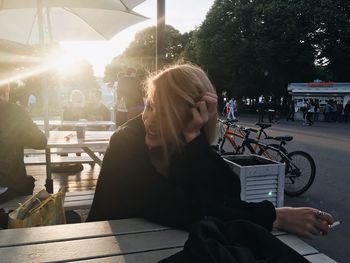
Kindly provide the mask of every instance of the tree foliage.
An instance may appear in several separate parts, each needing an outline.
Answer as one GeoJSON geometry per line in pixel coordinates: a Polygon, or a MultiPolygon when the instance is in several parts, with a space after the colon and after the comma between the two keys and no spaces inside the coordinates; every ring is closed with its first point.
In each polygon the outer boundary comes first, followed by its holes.
{"type": "Polygon", "coordinates": [[[206,68],[214,82],[218,90],[226,90],[230,93],[237,96],[257,96],[262,93],[268,95],[285,95],[287,84],[291,82],[306,82],[318,78],[330,78],[334,81],[349,81],[347,72],[350,65],[350,30],[349,25],[350,11],[350,1],[334,0],[300,0],[296,1],[288,0],[216,0],[199,29],[194,32],[184,52],[184,56],[206,68]]]}
{"type": "MultiPolygon", "coordinates": [[[[123,70],[127,66],[134,66],[134,67],[147,69],[151,71],[155,70],[156,60],[156,27],[153,26],[136,33],[134,41],[130,43],[129,47],[120,55],[116,57],[112,60],[111,64],[107,65],[104,78],[105,82],[115,82],[118,72],[123,70]]],[[[187,43],[189,35],[188,33],[182,34],[172,26],[166,25],[165,30],[166,45],[165,50],[165,57],[161,59],[166,64],[172,63],[178,60],[187,43]]]]}

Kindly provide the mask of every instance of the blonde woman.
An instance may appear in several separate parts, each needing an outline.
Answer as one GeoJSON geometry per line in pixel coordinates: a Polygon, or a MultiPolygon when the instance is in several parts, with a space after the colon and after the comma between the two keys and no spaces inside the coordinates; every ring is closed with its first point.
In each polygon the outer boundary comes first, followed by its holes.
{"type": "Polygon", "coordinates": [[[326,233],[333,220],[330,214],[311,208],[275,208],[272,203],[265,201],[258,203],[248,203],[240,200],[240,181],[221,157],[211,150],[210,143],[215,136],[217,113],[217,96],[214,88],[203,70],[193,65],[185,64],[170,67],[148,79],[146,97],[146,107],[143,114],[131,120],[119,128],[112,137],[104,159],[88,221],[142,217],[159,223],[187,229],[193,223],[207,216],[213,216],[224,221],[241,219],[255,223],[270,231],[273,227],[307,237],[311,237],[326,233]]]}

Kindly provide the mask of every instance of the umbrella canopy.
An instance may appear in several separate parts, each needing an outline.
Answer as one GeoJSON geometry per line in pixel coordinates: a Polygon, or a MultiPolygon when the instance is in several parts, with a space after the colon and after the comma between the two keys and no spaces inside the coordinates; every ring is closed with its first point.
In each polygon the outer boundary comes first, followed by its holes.
{"type": "Polygon", "coordinates": [[[6,39],[27,44],[49,43],[63,41],[109,40],[120,31],[132,25],[147,19],[147,18],[133,11],[132,8],[145,1],[143,0],[60,0],[0,0],[0,39],[6,39]],[[42,38],[39,37],[42,33],[42,38]]]}

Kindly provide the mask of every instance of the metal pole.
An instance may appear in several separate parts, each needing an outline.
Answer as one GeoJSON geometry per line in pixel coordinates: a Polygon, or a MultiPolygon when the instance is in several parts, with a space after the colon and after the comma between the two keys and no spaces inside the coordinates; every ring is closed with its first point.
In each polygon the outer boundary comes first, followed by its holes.
{"type": "MultiPolygon", "coordinates": [[[[44,32],[43,9],[43,0],[38,0],[37,3],[38,28],[39,36],[39,40],[42,52],[44,51],[45,47],[44,32]]],[[[46,137],[49,137],[49,123],[48,100],[48,95],[49,97],[46,76],[44,76],[42,82],[41,82],[43,86],[44,108],[44,129],[46,137]]],[[[53,193],[53,182],[51,172],[51,156],[50,149],[46,148],[45,152],[46,158],[46,170],[47,174],[46,181],[45,185],[47,190],[49,193],[53,193]]]]}
{"type": "Polygon", "coordinates": [[[164,64],[165,54],[165,0],[157,0],[157,28],[156,49],[156,70],[157,70],[164,64]]]}
{"type": "MultiPolygon", "coordinates": [[[[44,30],[43,9],[43,0],[37,0],[37,10],[38,24],[39,40],[42,52],[43,50],[44,52],[45,45],[44,34],[44,30]]],[[[43,87],[44,107],[44,128],[45,134],[48,138],[49,136],[49,122],[48,101],[48,89],[47,84],[45,76],[42,82],[43,87]]]]}

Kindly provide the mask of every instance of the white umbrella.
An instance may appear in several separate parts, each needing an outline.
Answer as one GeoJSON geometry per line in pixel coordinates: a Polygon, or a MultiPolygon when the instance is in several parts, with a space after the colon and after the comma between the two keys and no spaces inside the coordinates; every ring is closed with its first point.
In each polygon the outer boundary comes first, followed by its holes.
{"type": "MultiPolygon", "coordinates": [[[[0,39],[6,39],[27,44],[40,44],[43,48],[45,43],[49,43],[61,41],[88,40],[96,40],[109,39],[122,30],[132,25],[147,19],[147,18],[133,11],[133,8],[146,0],[0,0],[0,39]]],[[[45,114],[45,133],[48,134],[48,121],[47,100],[44,102],[45,114]]],[[[47,93],[44,97],[47,99],[47,93]]]]}
{"type": "Polygon", "coordinates": [[[52,43],[52,41],[97,40],[101,40],[110,39],[119,32],[127,27],[147,19],[147,18],[133,11],[133,8],[146,0],[0,0],[0,39],[6,39],[27,44],[37,44],[52,43]]]}

